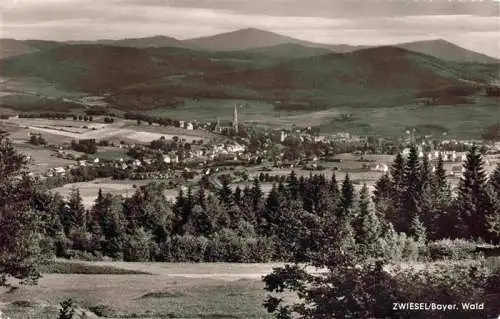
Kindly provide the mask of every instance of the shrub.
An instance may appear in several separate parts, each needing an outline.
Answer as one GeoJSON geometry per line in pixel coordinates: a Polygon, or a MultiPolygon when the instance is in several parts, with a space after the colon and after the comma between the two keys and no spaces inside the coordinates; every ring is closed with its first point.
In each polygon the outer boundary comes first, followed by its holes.
{"type": "Polygon", "coordinates": [[[428,250],[429,256],[431,260],[448,260],[446,259],[457,260],[468,259],[477,256],[477,253],[475,253],[476,243],[462,239],[442,239],[444,240],[435,241],[428,244],[428,250]]]}
{"type": "Polygon", "coordinates": [[[202,236],[195,236],[188,234],[181,236],[177,235],[170,238],[162,244],[160,246],[160,256],[157,258],[162,261],[181,262],[202,262],[207,248],[209,244],[209,240],[202,236]]]}

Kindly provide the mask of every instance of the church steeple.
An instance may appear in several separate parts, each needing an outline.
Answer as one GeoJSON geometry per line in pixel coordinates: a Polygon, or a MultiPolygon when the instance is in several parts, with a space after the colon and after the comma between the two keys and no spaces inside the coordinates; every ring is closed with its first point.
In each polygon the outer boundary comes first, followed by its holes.
{"type": "Polygon", "coordinates": [[[238,133],[238,126],[239,128],[238,119],[238,113],[237,104],[235,104],[234,107],[233,114],[233,118],[232,127],[235,133],[238,133]]]}

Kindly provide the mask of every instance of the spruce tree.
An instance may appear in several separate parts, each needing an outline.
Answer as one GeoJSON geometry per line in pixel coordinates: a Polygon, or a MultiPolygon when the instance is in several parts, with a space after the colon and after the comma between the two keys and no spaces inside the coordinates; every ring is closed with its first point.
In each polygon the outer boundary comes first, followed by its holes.
{"type": "Polygon", "coordinates": [[[343,209],[344,213],[345,214],[349,215],[354,203],[355,196],[354,187],[350,179],[349,174],[346,174],[345,178],[342,184],[341,191],[341,208],[343,209]]]}
{"type": "Polygon", "coordinates": [[[492,184],[487,185],[487,195],[491,204],[491,209],[486,217],[486,227],[488,234],[488,239],[494,244],[500,244],[500,195],[497,193],[492,184]]]}
{"type": "Polygon", "coordinates": [[[265,204],[265,208],[261,217],[259,221],[259,229],[258,229],[260,233],[266,236],[272,236],[276,228],[279,215],[279,211],[281,206],[281,200],[275,184],[274,183],[270,192],[267,197],[265,204]]]}
{"type": "Polygon", "coordinates": [[[225,208],[230,208],[233,202],[232,193],[232,192],[231,188],[227,179],[223,179],[222,181],[222,185],[221,189],[218,190],[217,195],[218,199],[227,207],[225,208]]]}
{"type": "Polygon", "coordinates": [[[79,189],[74,187],[70,193],[69,198],[67,205],[67,219],[63,221],[63,225],[67,228],[68,232],[73,229],[86,230],[87,226],[87,213],[83,204],[79,189]]]}
{"type": "Polygon", "coordinates": [[[198,205],[204,209],[206,208],[206,196],[205,189],[202,184],[200,186],[196,194],[195,203],[197,205],[198,205]]]}
{"type": "Polygon", "coordinates": [[[399,216],[397,223],[394,225],[397,231],[402,232],[407,232],[411,221],[413,217],[420,214],[419,197],[421,191],[420,166],[417,150],[414,146],[411,146],[408,158],[405,163],[403,181],[404,181],[403,186],[399,216]]]}
{"type": "Polygon", "coordinates": [[[251,200],[253,212],[256,213],[261,209],[261,205],[263,197],[263,193],[261,187],[260,182],[258,178],[254,178],[253,183],[253,185],[251,189],[251,193],[252,201],[251,200]]]}
{"type": "Polygon", "coordinates": [[[495,169],[491,174],[489,177],[489,183],[492,187],[492,188],[498,195],[500,198],[500,164],[497,164],[496,168],[495,169]]]}
{"type": "Polygon", "coordinates": [[[287,189],[292,200],[297,200],[299,195],[299,182],[296,175],[295,171],[292,170],[292,171],[288,177],[287,178],[287,189]]]}
{"type": "Polygon", "coordinates": [[[374,210],[370,206],[370,196],[366,184],[364,184],[360,192],[359,200],[356,217],[353,227],[355,232],[356,243],[359,249],[358,250],[361,255],[365,257],[374,257],[374,247],[381,233],[381,227],[380,222],[374,210]]]}
{"type": "Polygon", "coordinates": [[[425,243],[427,239],[427,234],[426,229],[419,216],[415,215],[412,219],[410,227],[410,233],[417,242],[421,243],[425,243]]]}
{"type": "Polygon", "coordinates": [[[443,159],[441,154],[439,154],[435,169],[433,181],[432,186],[433,184],[433,191],[436,193],[441,193],[446,191],[448,187],[448,185],[446,177],[446,171],[444,168],[444,164],[443,159]]]}
{"type": "Polygon", "coordinates": [[[404,177],[405,169],[405,160],[400,152],[395,156],[395,159],[390,169],[391,180],[393,187],[393,199],[396,206],[399,207],[401,196],[403,192],[404,187],[405,183],[404,177]]]}
{"type": "Polygon", "coordinates": [[[235,204],[239,206],[241,206],[242,202],[243,194],[241,189],[238,184],[238,186],[236,186],[233,196],[235,204]]]}
{"type": "Polygon", "coordinates": [[[333,201],[335,202],[339,199],[340,195],[340,191],[338,183],[335,172],[332,172],[332,177],[331,177],[329,186],[330,196],[331,196],[333,201]]]}
{"type": "Polygon", "coordinates": [[[420,169],[419,179],[420,185],[419,184],[420,189],[423,189],[427,187],[430,187],[432,183],[432,174],[428,159],[427,154],[425,154],[422,160],[422,162],[419,169],[420,169]]]}
{"type": "Polygon", "coordinates": [[[486,176],[484,172],[484,164],[482,156],[478,151],[476,146],[473,146],[467,154],[467,159],[464,165],[465,170],[459,184],[459,190],[457,206],[458,212],[457,229],[461,235],[467,238],[481,238],[485,239],[488,237],[487,222],[486,218],[489,214],[494,209],[487,193],[486,188],[486,176]]]}

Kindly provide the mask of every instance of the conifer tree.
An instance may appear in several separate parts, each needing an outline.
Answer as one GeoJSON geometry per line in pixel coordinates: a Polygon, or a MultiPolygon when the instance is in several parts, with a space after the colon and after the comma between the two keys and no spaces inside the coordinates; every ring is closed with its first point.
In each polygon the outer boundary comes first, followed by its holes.
{"type": "Polygon", "coordinates": [[[396,156],[394,161],[390,169],[391,178],[393,187],[393,199],[398,207],[404,187],[405,183],[404,174],[405,176],[405,160],[400,152],[396,156]]]}
{"type": "Polygon", "coordinates": [[[491,205],[491,209],[486,217],[486,229],[488,233],[488,239],[494,244],[500,244],[500,195],[497,193],[492,184],[487,185],[487,195],[489,198],[491,205]]]}
{"type": "Polygon", "coordinates": [[[206,196],[205,189],[202,184],[200,186],[196,194],[195,203],[197,205],[198,205],[204,209],[206,208],[206,196]]]}
{"type": "Polygon", "coordinates": [[[480,238],[487,239],[488,235],[487,224],[486,218],[494,209],[486,190],[486,176],[484,172],[484,164],[482,156],[478,151],[476,146],[473,146],[467,154],[467,159],[464,165],[465,170],[459,184],[459,190],[457,206],[458,212],[458,217],[457,226],[459,234],[467,238],[480,238]]]}
{"type": "Polygon", "coordinates": [[[288,177],[287,178],[287,189],[290,195],[290,198],[293,200],[297,200],[299,195],[299,182],[296,175],[295,171],[292,170],[292,171],[288,177]]]}
{"type": "Polygon", "coordinates": [[[374,187],[373,195],[372,199],[375,207],[375,211],[382,225],[387,222],[393,223],[396,222],[397,216],[397,207],[393,199],[394,190],[392,182],[388,174],[384,174],[376,183],[374,187]]]}
{"type": "Polygon", "coordinates": [[[355,197],[354,187],[350,179],[349,174],[346,174],[345,178],[342,184],[341,193],[341,206],[345,214],[349,215],[349,213],[353,206],[355,197]]]}
{"type": "Polygon", "coordinates": [[[399,221],[394,225],[397,231],[402,232],[406,232],[410,229],[408,227],[413,217],[420,214],[419,197],[421,191],[420,166],[417,150],[414,146],[411,146],[408,158],[405,163],[403,180],[404,180],[401,202],[399,221]]]}
{"type": "Polygon", "coordinates": [[[261,187],[260,182],[258,178],[254,178],[253,183],[253,185],[251,189],[251,195],[252,199],[251,204],[252,202],[252,208],[254,212],[258,212],[261,208],[261,205],[263,197],[263,193],[261,187]]]}
{"type": "Polygon", "coordinates": [[[370,206],[370,196],[366,184],[364,184],[360,192],[356,218],[353,226],[355,233],[356,244],[359,248],[359,253],[363,256],[368,257],[373,256],[374,250],[374,246],[381,233],[381,228],[379,220],[374,210],[370,206]]]}
{"type": "Polygon", "coordinates": [[[446,171],[444,168],[444,164],[443,159],[441,154],[439,154],[435,169],[433,181],[433,191],[438,194],[441,194],[447,190],[448,186],[448,185],[446,177],[446,171]]]}
{"type": "Polygon", "coordinates": [[[335,172],[332,172],[332,178],[331,176],[329,187],[330,195],[332,198],[333,202],[337,202],[338,201],[340,196],[339,197],[340,192],[338,183],[335,172]]]}
{"type": "Polygon", "coordinates": [[[108,194],[104,196],[104,200],[106,209],[106,213],[102,216],[103,218],[102,222],[101,222],[104,239],[103,247],[102,248],[105,255],[113,258],[120,259],[123,257],[123,251],[126,234],[126,224],[127,222],[122,207],[121,198],[108,194]]]}
{"type": "Polygon", "coordinates": [[[226,208],[230,208],[233,202],[232,194],[232,190],[226,178],[222,180],[222,185],[221,189],[218,190],[217,194],[218,198],[222,204],[223,203],[226,207],[226,208]]]}
{"type": "Polygon", "coordinates": [[[259,232],[267,236],[272,236],[275,228],[277,226],[277,222],[279,217],[279,212],[281,205],[281,200],[275,184],[274,183],[270,192],[267,197],[265,204],[265,209],[263,210],[263,214],[260,219],[258,227],[259,232]]]}
{"type": "Polygon", "coordinates": [[[241,206],[242,202],[243,194],[241,189],[238,184],[238,186],[235,189],[233,196],[235,204],[239,206],[241,206]]]}
{"type": "Polygon", "coordinates": [[[420,174],[419,178],[420,186],[419,184],[420,189],[423,189],[427,187],[430,187],[432,182],[432,174],[427,155],[425,153],[420,166],[420,174]]]}
{"type": "Polygon", "coordinates": [[[87,213],[83,204],[79,189],[74,187],[69,195],[69,199],[67,205],[67,217],[63,221],[63,225],[68,232],[73,229],[86,230],[87,226],[87,213]]]}
{"type": "Polygon", "coordinates": [[[421,243],[425,243],[427,239],[426,229],[424,225],[421,221],[419,216],[415,215],[412,219],[410,227],[410,233],[417,242],[421,243]]]}
{"type": "Polygon", "coordinates": [[[492,187],[492,188],[498,195],[500,198],[500,164],[497,164],[496,168],[495,169],[491,174],[489,177],[489,183],[492,187]]]}

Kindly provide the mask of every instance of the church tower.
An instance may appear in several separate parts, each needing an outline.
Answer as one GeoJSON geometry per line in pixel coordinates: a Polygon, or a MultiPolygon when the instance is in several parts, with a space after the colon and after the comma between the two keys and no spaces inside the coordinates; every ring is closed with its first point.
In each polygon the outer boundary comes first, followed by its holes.
{"type": "Polygon", "coordinates": [[[236,103],[234,106],[233,114],[233,118],[232,127],[235,133],[238,133],[238,125],[239,127],[238,120],[238,111],[236,103]]]}

